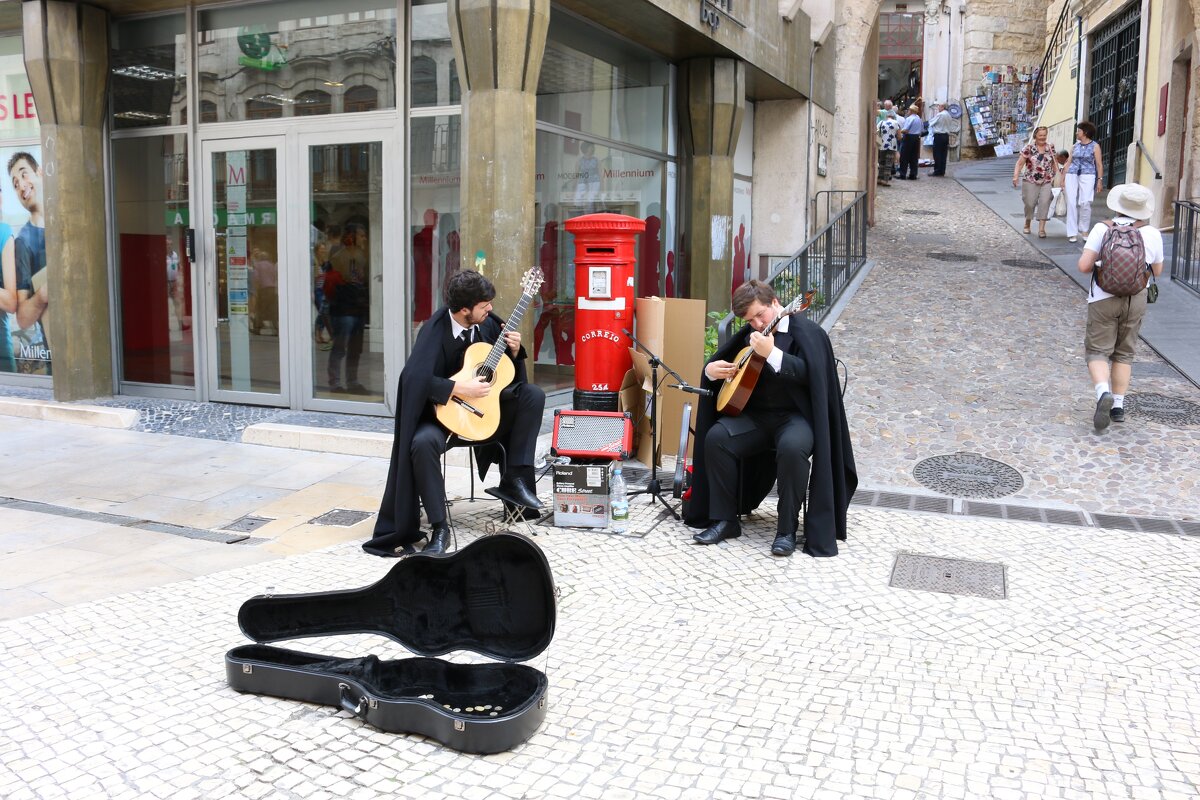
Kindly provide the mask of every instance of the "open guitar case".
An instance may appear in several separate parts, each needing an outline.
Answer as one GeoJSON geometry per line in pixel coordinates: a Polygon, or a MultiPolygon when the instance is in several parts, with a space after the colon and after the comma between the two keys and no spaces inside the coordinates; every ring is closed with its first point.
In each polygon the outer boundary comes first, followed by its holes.
{"type": "Polygon", "coordinates": [[[556,620],[556,591],[545,554],[527,537],[507,532],[488,535],[453,553],[404,557],[378,582],[358,589],[249,598],[237,615],[242,633],[257,643],[236,647],[225,654],[227,681],[234,690],[340,707],[382,731],[424,735],[461,752],[484,754],[506,751],[530,738],[544,721],[548,683],[545,673],[521,663],[538,655],[551,643],[556,620]],[[265,645],[285,639],[372,632],[392,639],[420,657],[383,661],[374,655],[344,659],[265,645]],[[457,664],[435,657],[453,651],[470,651],[498,660],[487,664],[457,664]]]}

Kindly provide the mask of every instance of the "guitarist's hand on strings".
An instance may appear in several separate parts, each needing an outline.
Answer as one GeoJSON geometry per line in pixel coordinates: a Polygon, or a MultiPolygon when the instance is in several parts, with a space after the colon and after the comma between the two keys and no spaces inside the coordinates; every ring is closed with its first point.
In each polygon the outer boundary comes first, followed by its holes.
{"type": "Polygon", "coordinates": [[[764,335],[756,331],[750,333],[749,344],[756,354],[765,359],[770,356],[774,346],[774,340],[773,335],[764,335]]]}
{"type": "Polygon", "coordinates": [[[710,380],[726,380],[735,376],[738,370],[736,365],[727,361],[720,360],[712,362],[705,367],[705,373],[710,380]]]}
{"type": "Polygon", "coordinates": [[[521,345],[521,336],[519,332],[515,331],[509,331],[505,336],[505,340],[509,351],[514,358],[518,356],[521,345]]]}
{"type": "Polygon", "coordinates": [[[455,382],[452,394],[465,399],[477,399],[485,397],[490,393],[492,386],[484,377],[476,376],[469,380],[455,382]]]}

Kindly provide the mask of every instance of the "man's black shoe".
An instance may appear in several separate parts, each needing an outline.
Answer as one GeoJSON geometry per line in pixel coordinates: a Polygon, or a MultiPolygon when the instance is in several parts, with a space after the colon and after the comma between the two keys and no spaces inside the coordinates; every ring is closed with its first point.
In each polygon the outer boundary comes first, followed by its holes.
{"type": "Polygon", "coordinates": [[[794,532],[790,534],[780,534],[776,536],[771,548],[771,554],[778,556],[791,556],[795,550],[796,544],[796,536],[794,532]]]}
{"type": "Polygon", "coordinates": [[[421,553],[434,554],[440,554],[446,551],[450,542],[450,529],[444,522],[433,525],[428,541],[422,549],[421,553]]]}
{"type": "Polygon", "coordinates": [[[728,521],[722,520],[715,523],[703,531],[694,535],[693,540],[697,543],[707,545],[716,544],[725,539],[741,537],[740,523],[736,521],[728,521]]]}
{"type": "Polygon", "coordinates": [[[1113,407],[1114,399],[1111,392],[1104,392],[1098,400],[1096,406],[1093,418],[1094,427],[1097,432],[1102,431],[1108,428],[1111,422],[1110,413],[1113,407]]]}
{"type": "Polygon", "coordinates": [[[1125,411],[1123,407],[1114,407],[1110,410],[1110,419],[1114,422],[1123,423],[1125,420],[1125,411]]]}
{"type": "Polygon", "coordinates": [[[507,503],[540,511],[544,509],[543,505],[534,493],[527,488],[521,481],[504,476],[496,487],[485,489],[485,492],[507,503]]]}

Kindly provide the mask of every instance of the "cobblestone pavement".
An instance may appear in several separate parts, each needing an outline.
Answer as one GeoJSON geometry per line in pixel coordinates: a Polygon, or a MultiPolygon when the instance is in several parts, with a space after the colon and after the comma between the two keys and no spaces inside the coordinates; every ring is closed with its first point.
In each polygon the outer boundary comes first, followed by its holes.
{"type": "Polygon", "coordinates": [[[1200,517],[1200,392],[1139,342],[1126,421],[1098,435],[1091,426],[1095,399],[1082,354],[1086,299],[1076,284],[956,181],[923,176],[916,182],[899,182],[878,191],[876,225],[869,237],[869,256],[878,262],[831,332],[837,354],[849,364],[850,382],[846,399],[860,477],[872,487],[920,488],[912,470],[920,460],[940,454],[970,453],[1004,462],[1020,472],[1024,485],[1008,499],[1045,506],[1073,506],[1092,511],[1192,520],[1200,517]],[[1166,402],[1183,410],[1172,425],[1151,414],[1166,402]],[[1031,262],[1011,267],[1004,260],[1031,262]]]}
{"type": "MultiPolygon", "coordinates": [[[[631,537],[554,529],[538,535],[562,592],[556,636],[547,653],[530,663],[550,677],[547,722],[529,741],[510,752],[486,757],[461,755],[418,737],[381,733],[339,709],[237,693],[225,685],[223,653],[242,642],[235,615],[241,602],[256,593],[319,591],[365,585],[392,565],[365,555],[352,543],[1,623],[0,794],[7,798],[366,798],[377,797],[534,798],[1192,798],[1200,791],[1200,668],[1196,664],[1200,543],[1193,537],[1078,530],[857,508],[851,511],[852,539],[837,559],[773,559],[766,554],[774,521],[766,514],[749,525],[748,535],[715,547],[693,546],[683,527],[639,501],[631,537]],[[1006,563],[1010,598],[993,600],[887,587],[893,556],[903,550],[1006,563]]],[[[307,652],[404,658],[404,650],[382,637],[344,636],[290,644],[307,652]]],[[[492,513],[461,514],[460,524],[478,532],[492,513]]]]}

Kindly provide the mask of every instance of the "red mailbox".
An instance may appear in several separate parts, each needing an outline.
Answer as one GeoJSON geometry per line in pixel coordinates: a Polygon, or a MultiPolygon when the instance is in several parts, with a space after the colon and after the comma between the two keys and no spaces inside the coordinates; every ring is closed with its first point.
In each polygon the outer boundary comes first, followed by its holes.
{"type": "Polygon", "coordinates": [[[623,330],[632,330],[635,287],[636,236],[645,230],[645,221],[620,214],[599,213],[572,218],[564,223],[564,228],[575,237],[575,355],[576,387],[574,393],[574,410],[617,411],[621,380],[632,365],[628,349],[632,342],[623,330]]]}

